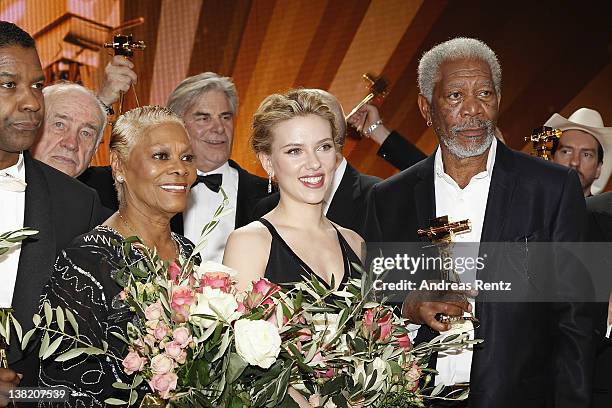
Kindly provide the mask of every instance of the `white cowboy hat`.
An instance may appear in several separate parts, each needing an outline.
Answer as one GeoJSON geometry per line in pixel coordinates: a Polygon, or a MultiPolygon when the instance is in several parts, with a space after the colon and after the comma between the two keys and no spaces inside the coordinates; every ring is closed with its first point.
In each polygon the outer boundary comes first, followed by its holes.
{"type": "Polygon", "coordinates": [[[580,130],[590,134],[598,140],[604,151],[603,162],[600,177],[594,181],[591,187],[591,194],[597,194],[605,188],[612,171],[612,127],[605,127],[601,115],[597,111],[586,108],[581,108],[577,110],[567,119],[556,113],[552,115],[544,125],[564,131],[567,130],[580,130]]]}

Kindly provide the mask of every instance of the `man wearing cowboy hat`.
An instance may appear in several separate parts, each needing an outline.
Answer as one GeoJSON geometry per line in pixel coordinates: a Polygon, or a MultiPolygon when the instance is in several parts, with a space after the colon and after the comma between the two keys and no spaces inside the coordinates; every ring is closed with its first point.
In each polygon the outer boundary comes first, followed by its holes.
{"type": "MultiPolygon", "coordinates": [[[[612,127],[604,127],[602,117],[597,111],[586,108],[580,108],[567,119],[555,113],[544,125],[563,130],[562,136],[553,148],[553,161],[560,164],[573,168],[578,172],[583,189],[585,197],[599,193],[605,188],[612,169],[612,151],[610,147],[612,136],[612,127]]],[[[605,339],[600,339],[595,362],[595,374],[593,378],[592,408],[609,407],[612,402],[612,379],[610,375],[612,368],[612,343],[609,336],[612,319],[612,301],[608,304],[607,335],[605,339]]],[[[587,198],[588,219],[587,224],[587,240],[594,242],[612,242],[612,232],[609,228],[612,224],[612,191],[587,198]]]]}
{"type": "Polygon", "coordinates": [[[604,151],[608,155],[612,154],[610,143],[612,142],[612,128],[604,126],[601,116],[597,111],[586,108],[579,108],[567,119],[555,112],[544,125],[561,130],[562,136],[553,148],[553,162],[575,169],[579,175],[585,197],[601,192],[605,187],[612,171],[612,158],[605,156],[604,151]]]}

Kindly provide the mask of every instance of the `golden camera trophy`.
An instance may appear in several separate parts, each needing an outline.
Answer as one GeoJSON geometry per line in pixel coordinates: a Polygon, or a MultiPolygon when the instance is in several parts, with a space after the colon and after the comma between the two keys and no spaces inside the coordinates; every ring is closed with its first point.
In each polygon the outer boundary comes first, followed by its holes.
{"type": "MultiPolygon", "coordinates": [[[[453,266],[445,267],[444,259],[453,259],[454,236],[458,234],[471,231],[471,224],[468,219],[455,222],[449,222],[448,216],[442,216],[431,220],[431,227],[416,230],[419,237],[427,237],[434,245],[438,250],[439,255],[443,261],[441,271],[441,280],[444,282],[461,283],[461,279],[453,266]]],[[[456,316],[451,316],[440,313],[436,315],[436,319],[441,322],[450,324],[454,328],[469,325],[477,327],[479,323],[477,319],[472,315],[456,316]]],[[[463,292],[457,292],[457,296],[462,300],[467,300],[467,295],[463,292]]]]}

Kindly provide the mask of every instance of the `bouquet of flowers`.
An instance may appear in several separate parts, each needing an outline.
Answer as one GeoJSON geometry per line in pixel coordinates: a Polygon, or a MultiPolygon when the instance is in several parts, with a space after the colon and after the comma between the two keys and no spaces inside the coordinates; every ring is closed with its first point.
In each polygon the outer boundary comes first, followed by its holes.
{"type": "Polygon", "coordinates": [[[274,406],[283,402],[289,385],[313,406],[336,407],[376,406],[387,407],[423,407],[425,399],[465,399],[469,390],[445,393],[443,385],[431,386],[435,371],[426,367],[427,361],[433,352],[462,348],[480,342],[469,338],[468,333],[441,335],[429,342],[413,347],[403,320],[393,313],[393,309],[375,300],[367,273],[362,270],[362,278],[348,281],[337,290],[325,288],[316,276],[304,277],[304,281],[293,284],[286,290],[263,279],[253,284],[253,290],[247,294],[241,307],[245,311],[274,324],[282,339],[279,356],[265,371],[257,367],[262,356],[258,352],[274,345],[267,340],[275,334],[271,328],[269,334],[261,330],[252,330],[249,337],[240,333],[246,325],[241,319],[235,324],[236,344],[239,353],[249,364],[240,377],[238,387],[248,390],[253,406],[274,406]],[[241,339],[246,339],[247,345],[241,344],[241,339]]]}
{"type": "MultiPolygon", "coordinates": [[[[237,293],[232,270],[211,261],[196,265],[193,256],[170,263],[162,261],[155,251],[140,244],[137,236],[115,243],[121,246],[126,257],[132,246],[139,246],[144,256],[137,264],[124,266],[114,277],[122,289],[119,297],[136,317],[127,327],[126,335],[110,332],[128,346],[125,353],[117,356],[103,340],[100,345],[90,344],[80,333],[73,311],[43,303],[42,313],[33,317],[34,328],[22,335],[19,323],[13,318],[3,319],[0,330],[9,333],[12,323],[24,350],[36,331],[43,332],[39,353],[42,360],[52,357],[64,339],[71,340],[75,346],[55,357],[55,361],[67,361],[82,355],[103,355],[120,362],[131,383],[117,382],[112,386],[125,392],[127,399],[109,398],[105,402],[110,405],[133,405],[140,399],[137,390],[146,382],[151,392],[144,396],[140,406],[262,407],[295,406],[298,399],[313,406],[336,407],[378,406],[383,407],[422,407],[427,398],[462,399],[468,392],[445,394],[442,385],[432,386],[433,371],[425,366],[433,352],[470,346],[478,341],[469,339],[467,332],[440,336],[430,342],[413,346],[403,322],[383,300],[377,301],[371,283],[371,275],[363,270],[361,279],[351,279],[336,290],[328,288],[315,276],[305,276],[303,281],[281,287],[264,279],[253,282],[252,288],[244,294],[237,293]]],[[[205,232],[213,229],[215,219],[205,226],[205,232]]],[[[205,239],[192,252],[198,253],[205,239]]],[[[221,208],[214,216],[222,216],[221,208]]]]}

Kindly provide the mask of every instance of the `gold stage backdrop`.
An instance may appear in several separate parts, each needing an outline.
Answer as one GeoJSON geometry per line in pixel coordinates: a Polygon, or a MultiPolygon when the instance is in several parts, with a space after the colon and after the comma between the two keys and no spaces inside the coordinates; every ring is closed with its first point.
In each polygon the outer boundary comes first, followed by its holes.
{"type": "MultiPolygon", "coordinates": [[[[236,125],[233,158],[251,171],[263,174],[248,146],[250,119],[261,100],[269,94],[295,87],[314,87],[326,89],[337,95],[347,112],[366,95],[361,75],[366,72],[384,75],[390,82],[389,95],[381,104],[382,116],[388,127],[396,129],[427,153],[432,153],[437,141],[420,116],[416,103],[416,67],[421,54],[435,44],[458,35],[476,37],[485,41],[497,52],[502,63],[504,82],[499,126],[511,148],[529,150],[522,138],[556,111],[567,116],[580,106],[598,109],[607,125],[612,125],[612,78],[611,1],[533,1],[351,0],[0,0],[0,19],[13,21],[36,37],[41,58],[49,74],[78,76],[84,85],[96,89],[100,84],[104,67],[110,58],[102,43],[111,39],[113,28],[133,19],[144,18],[144,24],[120,31],[146,43],[148,48],[134,57],[139,80],[137,90],[141,104],[165,104],[168,94],[185,77],[210,70],[234,78],[240,97],[240,107],[236,125]]],[[[349,140],[344,155],[362,172],[387,177],[396,171],[376,154],[377,146],[369,140],[349,140]]],[[[93,164],[106,164],[108,155],[106,139],[93,164]]],[[[129,93],[124,104],[127,109],[135,105],[129,93]]]]}

